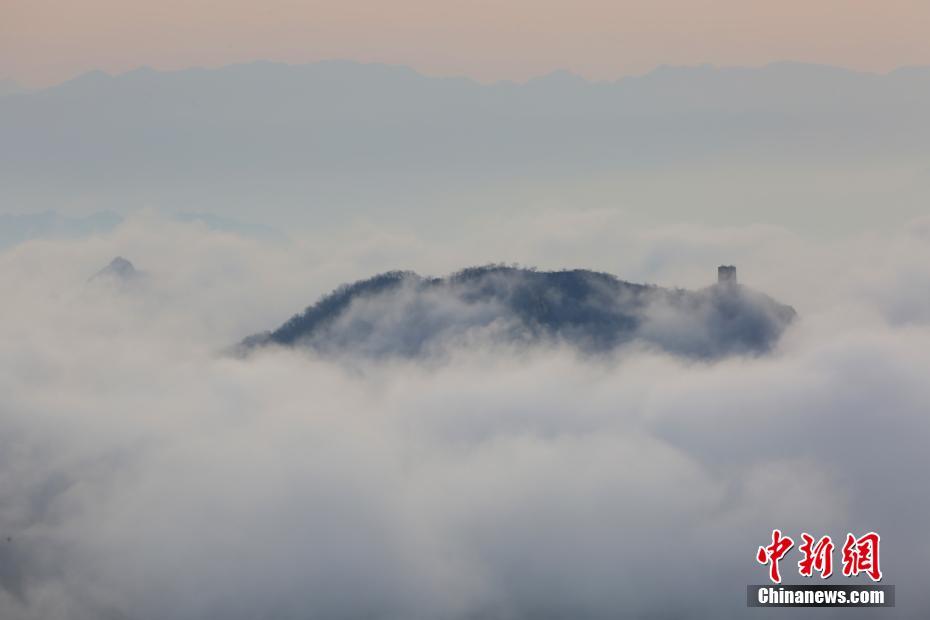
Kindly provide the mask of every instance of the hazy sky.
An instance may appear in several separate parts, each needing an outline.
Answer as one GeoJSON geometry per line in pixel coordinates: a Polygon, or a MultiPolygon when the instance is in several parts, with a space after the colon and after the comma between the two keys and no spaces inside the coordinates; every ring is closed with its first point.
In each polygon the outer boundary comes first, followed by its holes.
{"type": "Polygon", "coordinates": [[[0,78],[11,78],[27,86],[43,86],[95,68],[118,72],[144,65],[162,69],[218,65],[258,59],[303,62],[333,58],[406,64],[430,74],[467,74],[482,80],[519,79],[565,67],[591,78],[609,78],[646,71],[660,64],[694,64],[755,65],[782,60],[808,61],[882,72],[903,65],[930,64],[930,4],[923,0],[662,0],[516,0],[498,1],[400,0],[388,1],[356,0],[82,0],[2,0],[0,8],[0,78]]]}

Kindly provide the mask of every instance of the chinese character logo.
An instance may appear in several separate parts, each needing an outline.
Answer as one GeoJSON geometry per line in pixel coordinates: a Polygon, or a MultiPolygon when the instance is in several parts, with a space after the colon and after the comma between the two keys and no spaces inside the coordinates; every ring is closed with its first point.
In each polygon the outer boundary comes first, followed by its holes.
{"type": "MultiPolygon", "coordinates": [[[[879,558],[880,536],[874,532],[870,532],[858,538],[851,533],[847,534],[846,541],[842,548],[842,574],[847,577],[853,577],[863,573],[876,582],[882,579],[879,558]]],[[[802,543],[798,548],[803,557],[797,563],[800,576],[812,577],[816,571],[823,580],[833,575],[833,554],[835,546],[831,537],[827,535],[817,539],[805,532],[801,534],[802,543]]],[[[782,534],[779,529],[773,529],[771,544],[758,547],[756,561],[769,567],[769,579],[776,584],[782,583],[779,563],[794,546],[793,538],[782,534]]]]}
{"type": "Polygon", "coordinates": [[[833,571],[832,566],[832,556],[834,545],[829,535],[823,537],[814,545],[814,538],[806,533],[802,533],[803,544],[798,548],[804,556],[798,563],[800,576],[812,577],[814,571],[819,572],[822,579],[829,578],[833,571]]]}
{"type": "Polygon", "coordinates": [[[766,547],[759,547],[756,558],[759,563],[764,565],[768,564],[770,568],[770,580],[775,583],[780,583],[781,579],[778,563],[794,544],[793,540],[789,537],[783,537],[780,530],[774,529],[772,535],[772,543],[766,547]]]}
{"type": "Polygon", "coordinates": [[[882,577],[879,562],[879,550],[880,536],[874,532],[870,532],[857,539],[852,533],[848,534],[842,551],[843,559],[843,576],[854,576],[862,572],[866,573],[873,581],[880,581],[882,577]]]}

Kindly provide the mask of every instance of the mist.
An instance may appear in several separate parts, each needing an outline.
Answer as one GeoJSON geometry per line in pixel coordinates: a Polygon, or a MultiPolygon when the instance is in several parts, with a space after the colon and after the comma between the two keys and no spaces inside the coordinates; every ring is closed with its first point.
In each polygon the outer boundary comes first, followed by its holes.
{"type": "MultiPolygon", "coordinates": [[[[881,531],[885,581],[898,587],[898,607],[880,611],[889,617],[918,618],[930,611],[923,573],[929,548],[930,497],[919,482],[928,467],[930,334],[930,236],[922,218],[887,233],[865,233],[817,243],[775,226],[610,228],[622,211],[554,211],[447,242],[399,228],[292,235],[287,241],[257,239],[147,212],[128,217],[111,231],[75,239],[37,239],[1,251],[0,375],[0,615],[13,620],[255,618],[543,618],[670,617],[744,617],[746,583],[761,583],[766,573],[753,557],[774,528],[837,535],[870,530],[881,531]],[[327,359],[307,349],[270,348],[241,359],[224,352],[246,335],[277,324],[337,286],[391,268],[440,275],[495,259],[548,268],[598,268],[636,282],[699,288],[712,282],[718,262],[736,262],[742,281],[796,307],[798,316],[769,354],[700,360],[635,346],[593,359],[554,342],[526,349],[483,340],[458,342],[443,358],[327,359]],[[133,286],[88,279],[118,255],[130,259],[147,277],[133,286]]],[[[789,614],[757,609],[764,618],[789,614]]]]}

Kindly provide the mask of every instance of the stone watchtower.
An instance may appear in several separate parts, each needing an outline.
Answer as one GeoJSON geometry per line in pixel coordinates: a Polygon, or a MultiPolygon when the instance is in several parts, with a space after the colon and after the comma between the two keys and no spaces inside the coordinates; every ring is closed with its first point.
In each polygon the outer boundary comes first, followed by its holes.
{"type": "Polygon", "coordinates": [[[735,285],[737,281],[736,267],[732,265],[722,265],[718,267],[718,284],[723,285],[735,285]]]}

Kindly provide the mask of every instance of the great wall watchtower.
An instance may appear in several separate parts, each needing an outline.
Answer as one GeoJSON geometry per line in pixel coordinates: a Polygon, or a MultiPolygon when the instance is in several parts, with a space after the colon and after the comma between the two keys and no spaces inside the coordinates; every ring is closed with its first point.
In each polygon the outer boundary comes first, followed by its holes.
{"type": "Polygon", "coordinates": [[[718,268],[718,284],[723,285],[733,285],[737,284],[737,280],[736,267],[732,265],[720,265],[718,268]]]}

